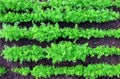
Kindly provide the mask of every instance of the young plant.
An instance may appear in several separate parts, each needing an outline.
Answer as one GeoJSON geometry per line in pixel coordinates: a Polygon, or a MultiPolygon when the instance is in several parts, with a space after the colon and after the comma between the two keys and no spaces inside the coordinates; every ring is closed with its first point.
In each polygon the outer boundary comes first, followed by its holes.
{"type": "Polygon", "coordinates": [[[1,76],[7,72],[6,68],[4,67],[0,67],[0,76],[1,76]]]}

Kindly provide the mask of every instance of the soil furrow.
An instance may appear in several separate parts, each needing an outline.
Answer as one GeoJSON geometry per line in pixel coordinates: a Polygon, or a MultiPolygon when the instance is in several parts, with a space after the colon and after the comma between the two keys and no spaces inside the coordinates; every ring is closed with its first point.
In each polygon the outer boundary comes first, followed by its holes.
{"type": "MultiPolygon", "coordinates": [[[[66,66],[71,67],[72,66],[81,65],[81,64],[85,66],[89,65],[90,64],[100,63],[104,63],[111,64],[112,66],[112,64],[116,65],[116,64],[120,63],[120,56],[116,55],[111,55],[113,56],[109,56],[107,57],[103,56],[99,59],[98,60],[97,56],[93,57],[88,56],[86,59],[86,61],[84,62],[80,60],[75,61],[77,62],[71,62],[73,61],[69,62],[71,61],[67,62],[69,61],[57,63],[54,65],[57,67],[62,67],[66,66]]],[[[51,59],[47,60],[49,59],[43,59],[36,62],[31,62],[33,61],[29,62],[26,62],[26,61],[21,64],[20,64],[19,60],[18,62],[8,61],[6,60],[2,57],[0,57],[0,62],[1,60],[0,65],[4,66],[9,69],[16,67],[25,67],[29,66],[31,69],[36,66],[41,64],[46,66],[47,65],[52,66],[53,64],[52,65],[52,60],[51,59]]]]}
{"type": "Polygon", "coordinates": [[[7,72],[7,73],[0,77],[0,79],[36,79],[34,77],[30,76],[23,76],[16,73],[14,73],[10,71],[7,72]]]}
{"type": "MultiPolygon", "coordinates": [[[[10,71],[8,72],[4,75],[0,77],[0,79],[36,79],[34,77],[29,75],[27,76],[23,76],[16,73],[14,73],[10,71]]],[[[41,79],[86,79],[84,77],[72,76],[59,75],[57,76],[52,76],[48,78],[38,78],[41,79]]],[[[96,79],[119,79],[119,78],[115,76],[113,77],[100,77],[96,79]]]]}
{"type": "Polygon", "coordinates": [[[120,8],[118,8],[114,6],[110,8],[112,9],[112,10],[116,12],[119,12],[120,14],[120,8]]]}
{"type": "MultiPolygon", "coordinates": [[[[113,21],[112,21],[100,23],[92,22],[94,23],[86,22],[82,23],[78,23],[78,27],[81,28],[81,27],[84,28],[92,28],[105,29],[115,29],[120,28],[120,20],[115,20],[113,21]]],[[[62,28],[66,27],[73,28],[74,28],[75,24],[76,23],[72,23],[68,22],[70,23],[64,22],[58,22],[58,23],[61,29],[62,28]]],[[[32,22],[22,22],[18,24],[20,28],[21,26],[21,28],[25,27],[29,28],[33,26],[33,24],[32,22]]],[[[48,23],[53,24],[55,24],[55,23],[48,21],[50,22],[42,22],[46,24],[48,23]]],[[[35,25],[39,26],[42,24],[39,22],[35,23],[34,24],[37,24],[35,25]]],[[[8,23],[6,24],[14,25],[14,23],[8,23]]],[[[0,26],[1,29],[3,27],[1,26],[0,26]]],[[[3,24],[1,23],[0,23],[1,25],[3,24]]]]}
{"type": "MultiPolygon", "coordinates": [[[[32,44],[43,47],[44,48],[51,45],[51,43],[57,43],[57,44],[62,41],[67,41],[74,42],[74,39],[70,39],[66,38],[67,39],[61,38],[58,39],[50,42],[41,42],[34,40],[25,39],[21,39],[18,41],[12,40],[14,41],[5,41],[5,39],[0,39],[0,50],[4,50],[3,49],[6,44],[6,46],[10,46],[11,47],[15,45],[19,46],[30,45],[34,45],[32,44]]],[[[112,38],[104,37],[106,38],[95,38],[87,39],[81,38],[75,41],[76,44],[81,44],[88,43],[89,45],[90,46],[94,48],[95,47],[102,45],[114,46],[120,48],[120,39],[112,38]]]]}

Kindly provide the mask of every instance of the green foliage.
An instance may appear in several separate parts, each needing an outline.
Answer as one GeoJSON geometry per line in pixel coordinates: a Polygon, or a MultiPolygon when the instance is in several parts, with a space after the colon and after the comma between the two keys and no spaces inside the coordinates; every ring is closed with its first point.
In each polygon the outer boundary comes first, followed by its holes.
{"type": "Polygon", "coordinates": [[[86,56],[89,55],[89,50],[91,49],[92,51],[92,48],[88,47],[88,44],[84,44],[79,46],[79,45],[71,43],[72,42],[59,42],[61,43],[57,44],[52,43],[50,48],[49,46],[46,50],[47,54],[48,52],[47,58],[52,58],[53,59],[53,63],[64,61],[74,61],[75,62],[77,60],[82,59],[80,60],[85,61],[86,56]]]}
{"type": "Polygon", "coordinates": [[[7,28],[6,25],[3,25],[3,28],[5,29],[0,29],[0,35],[1,33],[0,37],[4,37],[5,34],[5,39],[9,39],[11,42],[13,39],[18,40],[21,38],[19,37],[23,38],[26,36],[24,35],[28,33],[25,32],[27,32],[27,28],[21,29],[15,26],[16,27],[11,27],[9,24],[7,28]]]}
{"type": "Polygon", "coordinates": [[[43,77],[45,77],[46,78],[52,76],[50,75],[54,75],[54,72],[55,70],[53,66],[47,66],[39,65],[41,66],[36,66],[32,69],[34,70],[31,70],[31,73],[34,77],[36,74],[36,78],[43,77]],[[40,73],[40,71],[41,71],[41,72],[40,73]],[[43,74],[43,72],[44,72],[44,73],[43,74]],[[48,76],[46,76],[46,75],[47,75],[48,76]]]}
{"type": "MultiPolygon", "coordinates": [[[[111,0],[73,0],[75,1],[69,0],[56,0],[58,1],[54,0],[48,0],[49,3],[48,4],[48,5],[45,6],[50,6],[54,8],[61,8],[65,7],[63,8],[68,9],[68,7],[70,7],[72,11],[72,9],[84,8],[89,9],[94,9],[92,8],[96,9],[100,9],[109,7],[113,6],[120,7],[118,3],[120,3],[119,0],[113,0],[115,1],[111,0]]],[[[46,3],[48,2],[44,2],[45,3],[46,3]]]]}
{"type": "Polygon", "coordinates": [[[120,3],[119,0],[114,1],[112,0],[85,0],[87,1],[81,0],[73,0],[75,1],[67,0],[52,0],[44,1],[40,2],[39,0],[13,0],[15,1],[9,0],[1,0],[0,3],[0,22],[26,22],[30,21],[39,22],[49,21],[56,22],[71,22],[76,23],[89,21],[90,22],[99,22],[97,23],[106,22],[112,20],[120,19],[120,14],[111,10],[112,9],[107,9],[107,7],[115,6],[120,7],[119,4],[120,3]]]}
{"type": "Polygon", "coordinates": [[[64,61],[72,61],[76,62],[74,61],[79,60],[85,61],[86,57],[90,55],[91,57],[98,56],[98,58],[101,58],[101,56],[106,56],[116,54],[116,55],[120,55],[120,49],[115,47],[103,46],[98,46],[95,48],[93,48],[89,47],[87,43],[82,45],[72,44],[74,43],[68,42],[61,42],[58,44],[51,43],[53,44],[45,50],[48,54],[47,57],[47,58],[51,58],[53,61],[53,63],[64,61]]]}
{"type": "Polygon", "coordinates": [[[118,6],[116,7],[120,8],[120,0],[114,0],[116,1],[112,3],[113,5],[114,6],[118,6]]]}
{"type": "Polygon", "coordinates": [[[8,40],[12,41],[13,39],[17,41],[18,40],[21,38],[35,39],[42,42],[43,41],[48,41],[48,42],[54,39],[56,39],[61,36],[62,33],[61,33],[60,29],[57,24],[53,26],[49,24],[48,23],[47,28],[45,24],[43,24],[39,27],[38,28],[35,24],[32,28],[31,26],[27,31],[27,28],[20,28],[17,26],[15,26],[11,27],[13,26],[3,25],[3,29],[0,30],[0,37],[3,38],[5,37],[6,40],[8,40]]]}
{"type": "Polygon", "coordinates": [[[26,67],[22,68],[15,68],[11,70],[14,72],[16,72],[24,76],[27,76],[30,72],[30,68],[29,67],[26,67]]]}
{"type": "Polygon", "coordinates": [[[12,60],[17,61],[19,60],[22,64],[23,61],[37,61],[43,58],[45,58],[46,53],[42,50],[44,49],[38,46],[34,46],[36,45],[31,46],[27,45],[29,46],[25,46],[19,47],[15,46],[11,48],[7,47],[5,48],[7,49],[3,50],[4,54],[4,58],[10,60],[8,61],[12,60]]]}
{"type": "Polygon", "coordinates": [[[30,21],[39,22],[47,21],[58,22],[71,22],[76,23],[89,21],[90,22],[99,22],[97,23],[106,22],[112,20],[120,19],[120,14],[111,10],[105,9],[100,10],[96,10],[92,9],[86,10],[79,9],[71,11],[70,10],[66,10],[64,13],[60,11],[59,7],[58,9],[53,10],[51,9],[43,10],[41,9],[33,13],[20,13],[8,12],[7,14],[1,13],[0,14],[0,22],[26,22],[30,21]]]}
{"type": "Polygon", "coordinates": [[[13,0],[15,1],[11,0],[0,0],[0,12],[3,13],[1,12],[7,13],[7,11],[20,11],[29,12],[30,10],[34,11],[38,9],[36,8],[40,8],[40,4],[36,1],[32,0],[13,0]]]}
{"type": "Polygon", "coordinates": [[[6,25],[4,23],[3,28],[4,29],[0,29],[0,38],[5,38],[7,40],[11,40],[9,41],[15,40],[17,41],[22,38],[34,39],[37,40],[41,42],[45,41],[49,42],[53,40],[60,38],[58,37],[66,38],[68,37],[70,39],[78,39],[82,37],[85,38],[90,39],[92,37],[97,38],[112,37],[116,38],[120,38],[120,29],[116,29],[102,30],[95,28],[97,29],[93,28],[89,29],[77,28],[70,28],[66,27],[62,29],[58,27],[60,26],[58,24],[52,25],[48,24],[48,25],[43,24],[39,27],[35,25],[34,26],[29,28],[30,29],[24,28],[19,28],[19,26],[15,25],[14,26],[6,25]]]}
{"type": "Polygon", "coordinates": [[[2,53],[3,57],[8,60],[14,61],[18,61],[18,60],[22,63],[24,61],[36,61],[40,60],[44,58],[52,59],[53,64],[57,62],[68,61],[70,61],[77,62],[75,61],[80,60],[85,61],[86,57],[88,56],[95,57],[93,56],[98,56],[98,58],[101,58],[101,56],[106,56],[115,54],[116,55],[120,55],[120,49],[115,47],[103,46],[97,46],[96,48],[92,48],[87,45],[89,44],[78,45],[70,42],[66,42],[64,41],[57,44],[52,43],[50,47],[44,48],[42,48],[38,46],[32,45],[31,47],[30,45],[26,46],[16,47],[18,46],[10,47],[5,47],[5,48],[2,53]]]}
{"type": "Polygon", "coordinates": [[[7,72],[5,67],[0,67],[0,76],[1,76],[7,72]]]}
{"type": "Polygon", "coordinates": [[[37,11],[37,10],[46,8],[50,8],[50,7],[55,9],[58,8],[62,11],[65,9],[66,10],[75,10],[80,8],[85,9],[102,9],[113,6],[120,7],[119,2],[120,4],[119,0],[114,0],[116,1],[110,0],[85,0],[87,1],[81,0],[73,0],[75,1],[69,0],[59,0],[55,1],[57,0],[52,0],[44,1],[40,2],[39,0],[13,0],[15,1],[9,0],[0,0],[0,12],[6,12],[7,10],[18,11],[23,11],[28,12],[29,10],[33,10],[33,12],[37,11]]]}
{"type": "MultiPolygon", "coordinates": [[[[120,64],[115,65],[111,65],[102,63],[100,64],[90,64],[87,66],[78,65],[73,67],[61,67],[47,66],[39,65],[35,67],[31,70],[30,71],[32,76],[37,77],[35,78],[44,77],[46,78],[51,76],[52,75],[56,75],[54,76],[61,75],[66,75],[66,76],[70,75],[81,76],[86,77],[86,79],[95,79],[99,77],[100,76],[106,76],[111,77],[115,76],[119,77],[120,75],[120,64]]],[[[17,72],[19,73],[19,69],[21,71],[21,67],[20,69],[19,67],[17,72]]],[[[28,69],[25,70],[21,72],[25,72],[27,70],[28,69]]]]}
{"type": "MultiPolygon", "coordinates": [[[[120,0],[85,0],[87,1],[81,0],[52,0],[44,1],[40,2],[39,0],[0,0],[0,22],[26,22],[30,21],[35,22],[42,22],[46,21],[59,22],[71,22],[76,23],[89,21],[90,22],[95,22],[99,23],[103,22],[107,22],[111,20],[115,20],[120,19],[120,13],[119,13],[107,8],[112,6],[119,7],[120,9],[120,0]]],[[[10,47],[6,46],[1,55],[6,59],[9,61],[15,61],[13,62],[20,61],[20,64],[21,63],[25,61],[35,61],[35,62],[44,58],[51,59],[53,64],[57,62],[71,61],[76,62],[77,60],[81,60],[85,62],[85,60],[87,56],[91,56],[92,57],[97,56],[97,58],[101,58],[101,56],[107,56],[115,54],[116,55],[120,55],[120,48],[105,46],[98,46],[94,48],[88,46],[88,44],[78,45],[74,43],[62,41],[58,44],[52,43],[50,47],[44,48],[34,45],[21,46],[21,47],[16,46],[10,47]]],[[[72,39],[78,39],[82,37],[85,38],[89,39],[92,37],[97,38],[112,37],[116,38],[120,38],[120,29],[116,29],[102,30],[93,28],[89,29],[77,28],[65,28],[61,29],[58,24],[54,25],[47,24],[41,24],[41,26],[39,27],[35,25],[34,26],[29,28],[30,29],[24,28],[20,28],[16,25],[12,26],[8,25],[4,25],[2,30],[1,28],[0,31],[0,38],[4,38],[7,40],[11,40],[9,41],[15,40],[17,41],[22,38],[35,39],[41,42],[45,41],[49,42],[53,40],[57,39],[60,37],[72,39]]],[[[66,76],[70,75],[83,76],[87,78],[94,79],[95,79],[100,76],[107,76],[111,77],[116,76],[120,77],[120,64],[116,65],[100,64],[89,64],[88,66],[76,65],[78,66],[70,67],[64,67],[44,66],[42,65],[36,66],[31,70],[29,67],[15,68],[12,69],[13,72],[21,74],[24,76],[26,76],[30,74],[35,77],[37,78],[41,77],[45,77],[46,78],[51,76],[52,75],[56,75],[54,76],[65,74],[66,76]]],[[[6,68],[4,67],[0,67],[0,76],[1,76],[7,72],[6,68]]]]}

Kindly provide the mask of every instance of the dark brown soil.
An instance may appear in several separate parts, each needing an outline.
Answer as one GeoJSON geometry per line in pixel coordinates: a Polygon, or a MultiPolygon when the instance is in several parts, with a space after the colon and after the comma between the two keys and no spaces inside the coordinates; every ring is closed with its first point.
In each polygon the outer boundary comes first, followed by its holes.
{"type": "MultiPolygon", "coordinates": [[[[88,56],[86,59],[86,61],[84,62],[81,60],[79,60],[75,62],[69,62],[71,61],[67,62],[69,61],[57,63],[54,65],[57,67],[69,66],[68,67],[79,65],[83,64],[82,65],[86,66],[90,64],[101,63],[116,64],[120,63],[120,56],[114,55],[111,56],[107,56],[109,57],[102,56],[99,60],[97,57],[98,56],[92,57],[88,56]]],[[[52,60],[51,59],[47,60],[49,59],[43,59],[36,62],[26,62],[26,61],[21,64],[18,62],[20,61],[16,62],[10,61],[12,62],[8,61],[7,61],[2,57],[0,57],[0,62],[1,60],[0,65],[7,67],[9,69],[16,67],[28,67],[28,65],[31,69],[37,65],[41,65],[40,64],[47,66],[45,65],[51,65],[52,67],[53,63],[52,65],[52,60]]]]}
{"type": "Polygon", "coordinates": [[[38,46],[40,46],[44,48],[45,47],[50,46],[51,42],[47,43],[48,42],[41,42],[34,40],[25,39],[21,39],[18,41],[12,40],[14,41],[5,41],[5,39],[0,39],[1,40],[3,45],[11,46],[11,47],[15,45],[20,46],[29,45],[33,45],[34,44],[38,46]]]}
{"type": "Polygon", "coordinates": [[[93,28],[106,29],[115,29],[120,28],[120,20],[114,20],[116,21],[111,21],[103,23],[91,23],[87,22],[83,23],[79,23],[79,27],[80,26],[83,28],[93,28]]]}
{"type": "Polygon", "coordinates": [[[57,76],[53,76],[49,78],[46,79],[86,79],[84,77],[72,76],[59,75],[57,76]]]}
{"type": "Polygon", "coordinates": [[[120,8],[115,7],[111,7],[112,10],[116,12],[119,12],[120,14],[120,8]]]}
{"type": "MultiPolygon", "coordinates": [[[[90,23],[91,22],[78,23],[78,27],[87,28],[92,28],[105,29],[116,29],[120,27],[120,20],[113,20],[115,21],[111,21],[103,23],[94,23],[96,22],[90,23]]],[[[72,28],[74,28],[75,24],[76,23],[68,23],[64,22],[60,22],[58,23],[61,28],[67,27],[72,28]]],[[[28,28],[33,26],[33,23],[31,22],[22,22],[18,24],[20,27],[27,27],[28,28]]],[[[42,24],[38,23],[34,23],[39,26],[42,24]]],[[[51,22],[48,23],[52,24],[56,24],[52,22],[51,22]]],[[[15,24],[12,23],[7,23],[13,25],[15,24]]],[[[43,22],[47,24],[48,22],[43,22]]]]}
{"type": "Polygon", "coordinates": [[[96,79],[120,79],[120,78],[116,77],[116,76],[112,77],[100,77],[96,79]]]}
{"type": "MultiPolygon", "coordinates": [[[[9,72],[0,77],[0,79],[36,79],[34,77],[30,76],[22,76],[16,73],[10,72],[9,70],[9,72]]],[[[86,79],[84,77],[72,76],[59,75],[57,76],[52,76],[49,78],[38,78],[41,79],[86,79]]],[[[115,76],[113,77],[100,77],[96,79],[119,79],[119,78],[115,76]]]]}
{"type": "MultiPolygon", "coordinates": [[[[21,39],[18,41],[12,40],[14,41],[5,41],[5,39],[0,39],[0,49],[1,51],[4,47],[4,45],[12,47],[15,45],[19,46],[30,45],[34,45],[32,44],[39,46],[43,47],[43,48],[47,47],[51,45],[51,43],[58,43],[62,41],[67,41],[74,42],[75,39],[71,39],[65,38],[67,39],[61,38],[58,39],[53,41],[52,41],[48,43],[49,42],[41,42],[34,40],[25,39],[21,39]]],[[[94,48],[95,47],[102,45],[107,45],[111,47],[112,46],[114,46],[120,48],[120,39],[114,38],[104,37],[106,38],[95,38],[87,39],[81,38],[75,41],[77,44],[81,44],[88,43],[89,45],[90,46],[94,48]]]]}
{"type": "MultiPolygon", "coordinates": [[[[8,73],[2,76],[1,77],[0,79],[35,79],[35,78],[31,76],[27,76],[26,78],[26,76],[22,76],[16,73],[10,72],[8,72],[8,73]]],[[[38,78],[41,79],[86,79],[84,77],[70,76],[59,75],[57,76],[52,76],[49,78],[38,78]]]]}
{"type": "Polygon", "coordinates": [[[0,29],[2,29],[2,23],[0,23],[0,29]]]}
{"type": "Polygon", "coordinates": [[[34,77],[30,76],[22,76],[16,73],[15,73],[8,71],[7,73],[0,77],[0,79],[36,79],[34,77]]]}
{"type": "Polygon", "coordinates": [[[112,38],[104,37],[106,38],[92,38],[88,40],[89,39],[81,39],[76,41],[77,45],[78,44],[88,43],[90,45],[88,46],[95,47],[102,45],[107,45],[111,47],[112,46],[114,46],[120,48],[120,39],[112,38]]]}
{"type": "MultiPolygon", "coordinates": [[[[105,29],[116,29],[120,27],[120,20],[114,20],[116,21],[111,21],[103,23],[97,23],[93,22],[93,23],[88,22],[80,23],[79,22],[78,27],[87,28],[92,28],[105,29]]],[[[73,23],[60,22],[59,24],[61,28],[67,27],[74,28],[75,24],[73,23]]]]}
{"type": "Polygon", "coordinates": [[[58,67],[66,66],[70,66],[68,67],[73,66],[74,66],[82,64],[82,65],[86,66],[90,64],[101,63],[113,64],[117,64],[120,63],[120,56],[114,55],[110,56],[107,57],[103,56],[99,59],[98,60],[97,56],[93,57],[90,57],[90,56],[86,58],[86,61],[84,62],[80,60],[79,60],[76,62],[64,62],[56,63],[55,67],[56,66],[60,66],[58,67]]]}

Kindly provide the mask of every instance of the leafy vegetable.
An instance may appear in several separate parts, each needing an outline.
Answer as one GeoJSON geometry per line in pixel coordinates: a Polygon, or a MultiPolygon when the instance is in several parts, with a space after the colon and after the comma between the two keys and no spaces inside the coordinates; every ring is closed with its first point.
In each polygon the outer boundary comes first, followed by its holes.
{"type": "Polygon", "coordinates": [[[106,56],[115,54],[116,55],[120,55],[120,49],[115,47],[103,46],[97,46],[96,48],[92,48],[88,46],[88,44],[79,45],[69,42],[68,42],[63,41],[58,44],[52,43],[50,47],[44,48],[42,48],[38,46],[34,45],[30,45],[18,47],[19,46],[9,47],[5,47],[5,48],[2,53],[3,57],[8,60],[15,61],[13,62],[20,61],[22,63],[24,61],[35,61],[35,62],[44,58],[51,59],[52,59],[53,64],[57,62],[67,61],[71,61],[76,62],[78,60],[86,61],[85,60],[87,56],[90,56],[92,57],[97,56],[99,58],[101,58],[101,56],[106,56]]]}
{"type": "Polygon", "coordinates": [[[58,37],[66,38],[68,37],[70,39],[77,39],[82,37],[85,38],[90,39],[92,37],[97,38],[112,37],[116,38],[120,38],[120,30],[119,28],[117,29],[102,30],[93,28],[89,29],[77,28],[67,28],[67,27],[62,29],[58,27],[60,26],[57,24],[53,25],[47,24],[49,25],[43,24],[39,27],[35,25],[34,26],[29,28],[30,29],[24,28],[18,28],[20,27],[16,25],[12,26],[8,25],[3,25],[3,29],[0,29],[0,38],[5,38],[7,40],[11,40],[9,41],[15,40],[17,41],[22,38],[35,39],[41,42],[45,41],[49,42],[53,40],[60,38],[58,37]]]}
{"type": "MultiPolygon", "coordinates": [[[[53,75],[58,76],[56,75],[61,75],[65,74],[66,76],[71,75],[82,76],[87,78],[85,79],[95,79],[99,77],[100,76],[106,76],[111,77],[115,76],[119,77],[120,75],[120,64],[115,65],[111,65],[102,63],[100,64],[90,64],[87,66],[78,65],[73,67],[61,67],[47,66],[39,65],[35,67],[31,70],[30,71],[32,76],[37,77],[35,78],[44,77],[49,77],[53,75]]],[[[17,68],[18,71],[15,72],[18,73],[19,73],[19,71],[23,70],[23,68],[21,69],[22,68],[17,68]]],[[[27,69],[24,69],[24,71],[22,71],[22,73],[26,72],[27,69]]],[[[16,71],[16,68],[15,69],[16,71]]]]}
{"type": "Polygon", "coordinates": [[[17,12],[15,11],[21,12],[19,11],[29,12],[31,10],[35,12],[36,9],[37,11],[37,8],[40,8],[40,3],[39,5],[38,1],[32,0],[13,0],[15,1],[11,0],[0,0],[0,12],[2,13],[4,13],[2,12],[7,13],[7,11],[12,11],[17,12]]]}
{"type": "Polygon", "coordinates": [[[120,19],[120,14],[111,10],[106,9],[96,10],[92,9],[86,10],[79,9],[75,10],[70,11],[72,10],[66,10],[65,12],[61,12],[59,8],[54,10],[50,9],[45,10],[41,9],[33,13],[19,13],[9,12],[5,14],[4,13],[0,13],[0,22],[26,22],[30,21],[39,22],[47,21],[58,22],[71,22],[76,23],[89,21],[90,22],[99,22],[97,23],[106,22],[112,20],[120,19]]]}
{"type": "Polygon", "coordinates": [[[35,0],[13,0],[15,1],[9,0],[0,0],[0,12],[4,12],[8,13],[5,11],[9,10],[16,11],[23,11],[28,12],[29,10],[33,10],[33,12],[35,12],[40,9],[51,8],[55,8],[53,9],[59,8],[62,12],[64,9],[69,10],[67,9],[71,10],[75,10],[80,8],[83,9],[98,9],[96,10],[107,8],[113,6],[120,7],[120,1],[118,0],[113,0],[115,1],[111,0],[85,0],[87,1],[81,0],[73,0],[75,1],[69,0],[56,0],[58,1],[54,0],[43,1],[35,0]]]}
{"type": "Polygon", "coordinates": [[[1,76],[7,72],[5,67],[0,67],[0,76],[1,76]]]}
{"type": "Polygon", "coordinates": [[[22,68],[15,68],[11,70],[14,72],[16,72],[24,76],[27,76],[30,72],[30,68],[29,67],[26,67],[22,68]]]}

